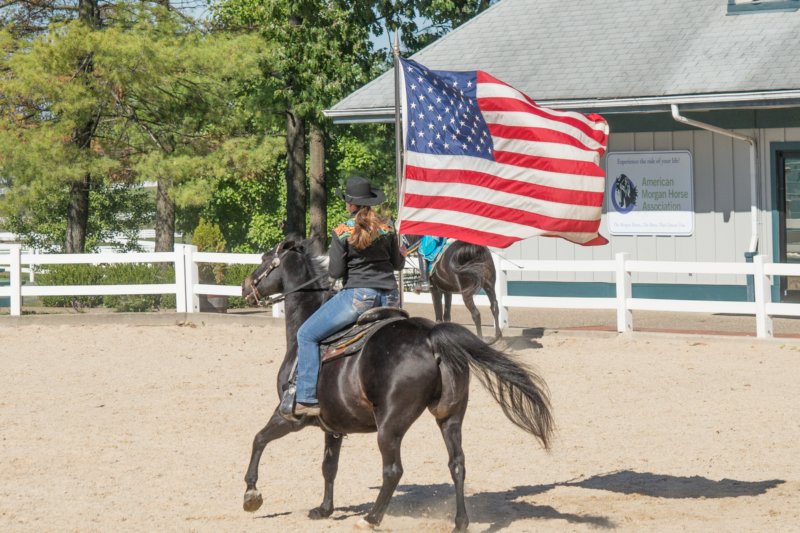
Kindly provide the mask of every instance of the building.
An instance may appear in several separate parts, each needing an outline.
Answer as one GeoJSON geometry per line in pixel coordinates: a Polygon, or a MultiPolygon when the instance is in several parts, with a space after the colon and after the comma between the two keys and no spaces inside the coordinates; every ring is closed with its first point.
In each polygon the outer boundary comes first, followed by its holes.
{"type": "MultiPolygon", "coordinates": [[[[583,248],[559,239],[532,238],[500,252],[509,259],[609,259],[619,252],[629,252],[633,259],[688,262],[747,261],[761,253],[775,262],[800,262],[800,0],[503,0],[412,57],[429,68],[447,70],[484,70],[531,96],[542,106],[603,114],[612,129],[603,163],[607,172],[607,190],[601,232],[610,239],[609,246],[583,248]]],[[[654,298],[744,300],[751,295],[743,275],[640,274],[634,278],[634,296],[654,298]]],[[[394,121],[393,72],[389,71],[325,111],[336,123],[394,121]]],[[[612,295],[615,289],[606,274],[544,274],[519,276],[509,287],[511,293],[530,295],[612,295]]],[[[773,285],[773,301],[800,298],[800,279],[784,277],[773,285]]]]}

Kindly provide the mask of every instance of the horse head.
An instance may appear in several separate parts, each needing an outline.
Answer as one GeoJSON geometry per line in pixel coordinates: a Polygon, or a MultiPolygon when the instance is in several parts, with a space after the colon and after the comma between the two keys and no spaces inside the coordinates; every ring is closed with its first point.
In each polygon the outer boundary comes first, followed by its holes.
{"type": "Polygon", "coordinates": [[[315,292],[321,294],[330,290],[330,284],[327,280],[327,255],[319,256],[314,251],[319,247],[312,241],[288,237],[284,241],[262,255],[261,264],[242,282],[242,295],[250,306],[262,305],[263,300],[278,294],[286,295],[300,291],[307,293],[315,292]]]}
{"type": "Polygon", "coordinates": [[[285,263],[293,263],[291,255],[302,255],[305,251],[303,243],[293,239],[287,239],[262,255],[261,264],[251,273],[245,279],[242,284],[242,295],[250,306],[260,305],[262,300],[276,294],[284,292],[285,279],[284,281],[285,263]]]}

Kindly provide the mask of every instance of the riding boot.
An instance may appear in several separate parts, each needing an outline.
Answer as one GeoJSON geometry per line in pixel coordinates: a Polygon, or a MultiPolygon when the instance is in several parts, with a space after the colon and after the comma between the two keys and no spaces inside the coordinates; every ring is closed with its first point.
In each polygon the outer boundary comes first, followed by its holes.
{"type": "Polygon", "coordinates": [[[294,409],[296,398],[297,361],[296,360],[290,373],[289,381],[284,386],[278,410],[281,417],[291,422],[297,422],[299,419],[295,416],[294,409]]]}
{"type": "Polygon", "coordinates": [[[417,285],[414,291],[417,293],[430,291],[430,287],[428,269],[428,263],[426,259],[420,254],[418,256],[420,277],[417,285]]]}

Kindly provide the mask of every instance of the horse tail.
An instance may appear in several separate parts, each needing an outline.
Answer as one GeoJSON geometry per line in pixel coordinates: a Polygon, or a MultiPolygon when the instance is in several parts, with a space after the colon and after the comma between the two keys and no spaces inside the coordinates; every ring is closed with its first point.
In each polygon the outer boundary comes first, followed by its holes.
{"type": "Polygon", "coordinates": [[[498,403],[509,420],[522,429],[538,438],[546,450],[549,448],[550,438],[555,428],[549,398],[549,390],[543,379],[527,366],[508,355],[489,346],[461,325],[450,323],[437,323],[430,332],[429,338],[436,355],[441,358],[441,362],[458,374],[472,370],[477,376],[483,385],[498,403]]]}
{"type": "MultiPolygon", "coordinates": [[[[449,265],[461,281],[461,292],[476,292],[481,288],[484,275],[484,270],[487,264],[493,265],[488,249],[484,246],[477,245],[460,241],[456,249],[453,250],[453,254],[449,261],[449,265]]],[[[493,285],[495,280],[490,280],[493,285]]]]}

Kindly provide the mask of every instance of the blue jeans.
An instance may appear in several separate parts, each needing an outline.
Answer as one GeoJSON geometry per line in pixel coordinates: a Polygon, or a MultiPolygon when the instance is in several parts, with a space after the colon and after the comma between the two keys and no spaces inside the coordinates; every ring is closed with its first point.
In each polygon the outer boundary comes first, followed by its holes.
{"type": "Polygon", "coordinates": [[[383,306],[397,307],[399,303],[399,295],[396,289],[351,288],[342,290],[324,304],[302,324],[297,333],[298,355],[296,401],[304,403],[317,403],[316,387],[320,364],[319,342],[332,334],[355,322],[361,314],[374,307],[383,306]]]}

